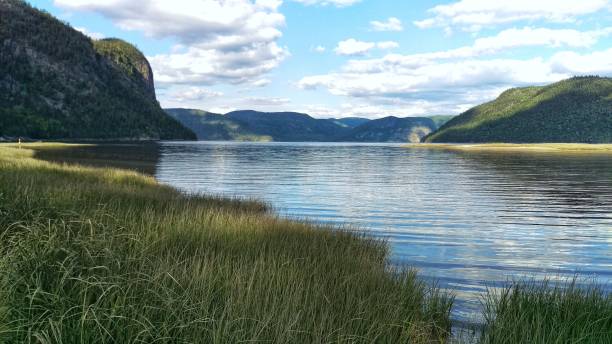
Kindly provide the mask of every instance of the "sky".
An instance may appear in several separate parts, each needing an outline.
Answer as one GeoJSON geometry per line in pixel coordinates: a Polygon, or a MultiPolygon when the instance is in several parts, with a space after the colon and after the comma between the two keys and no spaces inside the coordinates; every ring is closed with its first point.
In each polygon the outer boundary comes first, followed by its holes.
{"type": "Polygon", "coordinates": [[[263,111],[299,111],[318,118],[407,116],[458,114],[475,105],[492,100],[508,88],[532,85],[543,85],[577,75],[612,76],[612,0],[524,0],[502,1],[481,0],[429,1],[399,0],[45,0],[31,0],[31,5],[45,10],[95,39],[117,37],[135,44],[148,58],[154,71],[157,97],[163,107],[195,108],[220,113],[248,109],[263,111]]]}

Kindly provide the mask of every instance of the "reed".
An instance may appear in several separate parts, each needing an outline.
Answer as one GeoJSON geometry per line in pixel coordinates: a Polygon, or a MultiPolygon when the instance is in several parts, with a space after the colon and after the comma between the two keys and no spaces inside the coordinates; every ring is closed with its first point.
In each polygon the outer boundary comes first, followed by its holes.
{"type": "Polygon", "coordinates": [[[452,297],[425,283],[411,270],[393,270],[388,267],[388,249],[385,243],[346,230],[281,219],[272,214],[266,205],[256,201],[235,200],[185,194],[156,182],[154,178],[125,170],[93,168],[39,161],[27,145],[22,149],[0,146],[0,327],[0,343],[229,343],[252,342],[290,343],[443,343],[449,338],[452,297]]]}

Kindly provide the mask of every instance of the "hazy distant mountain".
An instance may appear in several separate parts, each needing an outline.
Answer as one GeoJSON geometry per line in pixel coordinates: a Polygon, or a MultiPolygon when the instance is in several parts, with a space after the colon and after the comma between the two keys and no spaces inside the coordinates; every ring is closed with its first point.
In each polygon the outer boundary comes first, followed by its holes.
{"type": "Polygon", "coordinates": [[[348,117],[344,118],[340,118],[338,119],[334,118],[330,118],[329,120],[334,122],[339,125],[343,127],[352,128],[350,129],[355,128],[370,121],[371,120],[366,118],[352,117],[348,117]]]}
{"type": "Polygon", "coordinates": [[[20,0],[0,0],[0,137],[14,137],[19,136],[42,139],[194,139],[195,135],[165,113],[156,101],[152,72],[148,62],[142,53],[131,44],[117,39],[93,40],[45,12],[40,11],[20,0]]]}
{"type": "Polygon", "coordinates": [[[200,110],[192,109],[185,109],[177,108],[175,109],[166,109],[166,112],[184,125],[192,130],[197,136],[197,140],[212,141],[273,141],[272,137],[264,135],[257,135],[248,130],[244,124],[238,121],[232,119],[224,115],[212,113],[200,110]]]}
{"type": "Polygon", "coordinates": [[[543,87],[528,87],[511,89],[503,93],[494,101],[480,105],[471,109],[450,121],[433,134],[426,138],[426,142],[496,142],[519,143],[559,142],[578,143],[612,143],[612,78],[590,77],[576,77],[543,87]]]}
{"type": "Polygon", "coordinates": [[[291,112],[267,113],[248,110],[231,112],[225,115],[215,114],[200,110],[186,109],[165,109],[170,115],[195,132],[200,140],[262,141],[299,142],[420,142],[421,138],[435,130],[436,126],[433,120],[429,118],[404,118],[390,117],[374,120],[362,118],[327,119],[316,119],[306,114],[291,112]]]}
{"type": "Polygon", "coordinates": [[[369,121],[357,127],[341,139],[342,141],[361,142],[409,142],[416,143],[420,142],[422,138],[436,130],[436,126],[433,120],[429,118],[410,117],[406,118],[399,118],[391,116],[380,119],[369,121]]]}
{"type": "Polygon", "coordinates": [[[252,134],[271,137],[275,141],[295,142],[306,141],[330,141],[347,133],[350,129],[339,125],[331,121],[324,119],[316,119],[306,114],[291,112],[287,112],[269,113],[247,110],[231,112],[225,115],[227,117],[242,125],[252,134]]]}

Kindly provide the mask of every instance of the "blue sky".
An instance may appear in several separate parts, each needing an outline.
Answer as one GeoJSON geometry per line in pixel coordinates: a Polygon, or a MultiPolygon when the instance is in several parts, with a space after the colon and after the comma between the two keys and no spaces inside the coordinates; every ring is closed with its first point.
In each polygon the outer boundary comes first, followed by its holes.
{"type": "Polygon", "coordinates": [[[366,0],[36,0],[30,4],[44,9],[94,38],[119,37],[137,45],[150,60],[155,73],[158,97],[163,107],[189,107],[224,113],[235,109],[254,109],[264,111],[301,111],[316,117],[341,117],[356,116],[374,118],[395,115],[399,117],[459,113],[474,105],[493,99],[506,88],[550,83],[575,75],[595,74],[612,77],[612,0],[516,0],[509,2],[482,0],[427,1],[366,0]]]}

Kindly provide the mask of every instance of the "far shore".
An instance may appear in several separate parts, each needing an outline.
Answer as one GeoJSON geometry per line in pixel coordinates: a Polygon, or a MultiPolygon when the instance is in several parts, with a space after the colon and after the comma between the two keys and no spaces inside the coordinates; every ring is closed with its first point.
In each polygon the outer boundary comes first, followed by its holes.
{"type": "Polygon", "coordinates": [[[492,143],[460,144],[432,143],[423,143],[419,144],[408,144],[404,147],[416,149],[432,149],[454,151],[481,152],[506,152],[561,153],[580,153],[603,154],[612,154],[612,144],[593,144],[571,143],[548,143],[526,144],[492,143]]]}

